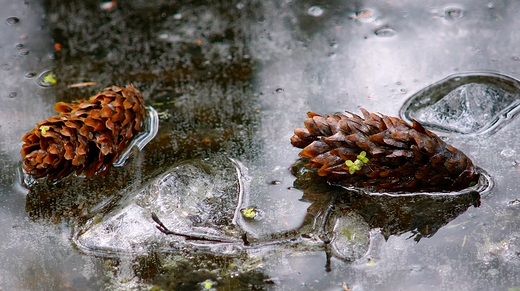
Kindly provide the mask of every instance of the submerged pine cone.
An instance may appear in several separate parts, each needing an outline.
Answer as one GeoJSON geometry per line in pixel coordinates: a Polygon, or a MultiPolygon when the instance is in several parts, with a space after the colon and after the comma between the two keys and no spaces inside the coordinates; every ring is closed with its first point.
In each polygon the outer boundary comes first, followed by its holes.
{"type": "Polygon", "coordinates": [[[341,114],[330,115],[323,117],[312,112],[307,113],[309,117],[303,121],[306,128],[296,128],[290,142],[295,146],[303,149],[299,155],[311,159],[307,166],[318,168],[318,174],[344,186],[366,187],[387,191],[436,191],[459,190],[477,183],[480,175],[471,161],[464,153],[452,146],[447,144],[431,131],[425,129],[415,120],[411,126],[399,118],[371,113],[361,108],[364,118],[349,112],[352,116],[341,114]]]}
{"type": "Polygon", "coordinates": [[[146,112],[141,94],[132,84],[124,88],[113,86],[87,100],[81,100],[76,103],[70,104],[62,102],[57,103],[54,108],[59,114],[37,124],[36,128],[24,135],[21,153],[24,160],[23,169],[37,178],[47,176],[51,179],[63,177],[75,171],[78,175],[84,172],[87,177],[91,177],[97,172],[108,172],[113,163],[126,148],[134,135],[143,128],[143,124],[146,112]]]}

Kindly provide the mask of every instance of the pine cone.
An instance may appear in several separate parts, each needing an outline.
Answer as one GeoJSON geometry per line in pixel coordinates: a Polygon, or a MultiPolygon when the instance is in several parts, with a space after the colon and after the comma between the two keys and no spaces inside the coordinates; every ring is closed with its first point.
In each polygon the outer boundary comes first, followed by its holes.
{"type": "Polygon", "coordinates": [[[81,100],[76,103],[70,104],[62,102],[57,103],[54,108],[59,114],[37,124],[36,128],[24,135],[21,153],[24,160],[23,169],[37,178],[47,176],[51,179],[63,177],[75,171],[78,174],[85,173],[86,177],[90,177],[99,172],[108,172],[111,166],[128,145],[134,135],[143,128],[143,124],[146,112],[141,94],[132,84],[124,88],[113,86],[87,100],[81,100]]]}
{"type": "Polygon", "coordinates": [[[364,118],[349,112],[351,117],[345,114],[328,115],[324,117],[312,112],[307,113],[309,117],[303,121],[306,128],[296,128],[290,142],[295,146],[303,149],[299,155],[311,159],[307,166],[318,168],[318,175],[327,177],[331,181],[346,186],[364,187],[381,191],[437,191],[460,190],[478,182],[480,175],[470,159],[459,150],[441,140],[437,135],[425,129],[415,120],[411,126],[399,118],[369,112],[361,108],[364,118]]]}

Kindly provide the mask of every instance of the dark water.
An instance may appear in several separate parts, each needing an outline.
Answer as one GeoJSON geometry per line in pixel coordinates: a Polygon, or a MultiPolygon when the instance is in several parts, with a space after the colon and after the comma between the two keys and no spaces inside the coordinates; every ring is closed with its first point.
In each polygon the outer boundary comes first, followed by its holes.
{"type": "MultiPolygon", "coordinates": [[[[518,130],[520,119],[507,108],[518,100],[504,93],[513,85],[499,84],[493,92],[504,104],[486,111],[473,111],[454,134],[436,127],[447,141],[463,151],[492,178],[492,188],[478,195],[397,197],[346,194],[309,173],[297,171],[298,179],[290,172],[300,152],[289,144],[293,129],[301,126],[308,111],[324,114],[346,110],[357,112],[359,107],[397,117],[405,101],[422,89],[455,74],[503,75],[520,79],[519,24],[520,4],[515,1],[347,1],[242,1],[238,2],[162,1],[3,1],[0,13],[0,77],[2,81],[0,88],[0,223],[0,290],[187,290],[213,288],[220,290],[346,290],[415,290],[520,290],[520,195],[518,130]],[[53,103],[87,98],[107,86],[132,83],[143,92],[146,103],[156,108],[161,120],[157,136],[140,152],[134,152],[128,162],[108,175],[87,180],[73,176],[53,185],[38,183],[29,190],[20,186],[20,138],[38,122],[53,115],[53,103]],[[244,226],[252,235],[248,240],[260,247],[238,248],[174,244],[154,228],[150,216],[134,229],[145,230],[136,247],[131,239],[116,242],[100,235],[88,242],[100,248],[88,248],[77,236],[89,225],[108,225],[115,229],[116,212],[103,213],[107,205],[123,210],[141,190],[174,166],[195,161],[229,161],[229,157],[243,166],[244,176],[228,175],[211,183],[196,177],[182,184],[195,187],[203,185],[247,185],[247,204],[261,212],[262,218],[244,226]],[[329,226],[323,217],[332,196],[341,195],[329,226]],[[52,70],[58,82],[52,86],[44,77],[52,70]],[[323,245],[322,238],[336,238],[330,248],[323,245]],[[290,241],[305,234],[306,243],[290,241]],[[96,82],[92,86],[73,87],[83,82],[96,82]],[[282,246],[265,243],[290,240],[282,246]],[[320,232],[321,221],[328,232],[320,232]],[[478,131],[488,125],[494,130],[478,131]],[[489,125],[499,120],[500,126],[489,125]]],[[[431,99],[413,99],[428,105],[431,99]]],[[[212,165],[204,175],[220,167],[212,165]]]]}

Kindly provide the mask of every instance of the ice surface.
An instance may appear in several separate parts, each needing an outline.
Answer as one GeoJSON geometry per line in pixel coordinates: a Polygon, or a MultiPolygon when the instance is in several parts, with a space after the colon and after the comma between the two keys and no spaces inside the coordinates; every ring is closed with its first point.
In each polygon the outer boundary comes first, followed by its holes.
{"type": "Polygon", "coordinates": [[[100,211],[100,216],[92,219],[87,224],[77,228],[74,240],[78,246],[88,252],[104,254],[111,253],[145,253],[151,245],[162,245],[166,249],[169,242],[175,242],[181,244],[185,239],[181,236],[167,236],[155,228],[156,224],[152,219],[152,213],[156,214],[166,226],[177,233],[181,234],[204,237],[209,241],[214,240],[223,240],[231,242],[242,242],[234,220],[236,209],[239,204],[238,178],[236,169],[232,161],[227,159],[195,160],[179,164],[171,168],[148,185],[137,191],[137,194],[128,193],[129,200],[104,216],[100,211]],[[102,221],[97,223],[102,216],[102,221]]]}
{"type": "Polygon", "coordinates": [[[476,76],[457,77],[449,78],[421,91],[411,98],[404,114],[411,119],[415,119],[426,126],[445,131],[465,134],[478,133],[499,125],[501,117],[515,108],[520,102],[518,91],[518,81],[504,76],[476,76]]]}
{"type": "Polygon", "coordinates": [[[476,132],[492,124],[495,120],[500,112],[509,107],[517,100],[518,96],[507,92],[504,90],[491,85],[473,83],[469,83],[461,86],[452,91],[446,96],[433,105],[419,110],[416,114],[416,118],[419,122],[450,131],[462,133],[471,133],[476,132]]]}
{"type": "MultiPolygon", "coordinates": [[[[325,244],[318,234],[331,234],[332,255],[342,260],[353,261],[367,252],[370,228],[361,216],[354,213],[343,215],[341,210],[336,211],[329,217],[326,210],[330,208],[328,200],[314,205],[318,212],[306,218],[299,229],[292,231],[263,234],[257,233],[250,225],[260,221],[245,218],[241,211],[249,206],[250,178],[245,171],[245,167],[241,162],[224,157],[216,157],[212,159],[195,159],[177,164],[140,189],[124,194],[123,202],[112,209],[98,209],[99,213],[84,224],[77,227],[74,232],[73,241],[84,252],[102,256],[147,254],[152,251],[173,252],[189,249],[204,249],[219,255],[240,255],[249,250],[253,253],[268,251],[273,246],[278,246],[278,250],[325,251],[325,244]],[[169,230],[175,232],[175,235],[167,235],[158,230],[152,218],[153,212],[169,230]]],[[[263,213],[268,216],[273,213],[263,213]]]]}

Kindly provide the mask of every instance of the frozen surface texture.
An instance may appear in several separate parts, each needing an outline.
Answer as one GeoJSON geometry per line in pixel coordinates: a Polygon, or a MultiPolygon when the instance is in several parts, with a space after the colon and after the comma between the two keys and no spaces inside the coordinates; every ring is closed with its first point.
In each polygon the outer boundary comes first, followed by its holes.
{"type": "Polygon", "coordinates": [[[469,134],[482,132],[501,126],[505,119],[509,119],[516,113],[516,109],[520,102],[520,82],[513,78],[496,74],[474,73],[475,74],[455,75],[416,93],[403,109],[405,116],[418,121],[425,125],[439,130],[464,134],[469,134]]]}
{"type": "Polygon", "coordinates": [[[0,103],[0,262],[0,290],[141,290],[198,290],[210,285],[217,290],[374,290],[518,290],[520,286],[520,218],[520,144],[517,139],[520,121],[516,114],[517,85],[515,79],[519,79],[520,1],[461,0],[449,3],[432,0],[374,1],[307,1],[250,0],[244,1],[152,0],[104,1],[82,0],[58,1],[0,0],[0,103]],[[435,195],[407,196],[365,195],[328,184],[314,172],[294,165],[300,151],[287,142],[308,112],[331,113],[344,110],[359,112],[359,107],[389,116],[398,116],[410,122],[420,110],[430,110],[437,123],[424,126],[461,151],[488,174],[493,185],[477,195],[471,191],[449,196],[435,195]],[[107,176],[86,179],[72,175],[50,184],[38,179],[27,190],[21,182],[20,138],[38,122],[55,115],[51,107],[58,101],[69,102],[91,96],[112,84],[133,84],[141,91],[145,105],[155,107],[161,122],[156,137],[141,150],[131,149],[126,163],[115,166],[107,176]],[[220,209],[206,195],[221,188],[238,194],[236,166],[220,156],[239,160],[248,173],[242,183],[251,185],[241,205],[259,218],[229,225],[231,210],[235,216],[236,200],[224,200],[220,209]],[[171,231],[192,232],[234,240],[231,247],[160,233],[151,217],[152,209],[171,231]],[[200,199],[180,202],[186,214],[166,209],[175,205],[164,190],[154,201],[151,187],[163,177],[165,189],[179,187],[200,199]],[[464,118],[447,113],[448,108],[469,110],[464,118]],[[211,220],[217,210],[226,214],[223,221],[211,220]],[[53,86],[45,77],[51,70],[57,82],[53,86]],[[492,99],[478,105],[473,98],[492,99]],[[114,233],[127,234],[127,240],[115,237],[114,233]]]}
{"type": "MultiPolygon", "coordinates": [[[[368,225],[360,215],[354,212],[344,216],[340,210],[332,211],[326,210],[333,204],[315,205],[321,208],[321,212],[310,215],[298,229],[282,233],[272,233],[265,235],[256,232],[250,225],[260,223],[264,216],[271,216],[271,213],[256,214],[257,217],[248,216],[243,212],[250,208],[250,179],[244,171],[244,166],[239,162],[224,157],[212,159],[187,161],[174,166],[147,185],[133,193],[126,193],[120,203],[116,203],[97,210],[88,221],[75,229],[73,240],[76,245],[86,253],[104,256],[118,255],[129,256],[144,255],[154,252],[174,253],[179,252],[191,252],[196,249],[203,250],[218,255],[226,255],[238,258],[246,252],[250,255],[256,252],[272,252],[274,246],[280,250],[298,249],[302,251],[326,250],[325,243],[331,241],[332,255],[341,260],[352,261],[364,255],[368,248],[369,230],[368,225]],[[167,234],[160,231],[157,217],[163,225],[172,232],[167,234]]],[[[258,208],[252,207],[252,211],[259,212],[258,208]]]]}
{"type": "Polygon", "coordinates": [[[189,235],[202,238],[192,243],[211,244],[212,241],[241,242],[240,234],[235,215],[240,213],[238,209],[241,200],[238,173],[231,160],[222,160],[214,161],[195,161],[174,166],[150,184],[133,195],[129,192],[123,204],[116,207],[107,215],[101,214],[94,217],[85,226],[77,227],[75,241],[78,246],[88,252],[99,252],[103,250],[115,253],[146,253],[148,249],[161,242],[170,240],[172,244],[176,242],[181,246],[184,236],[174,236],[168,237],[157,229],[152,219],[152,213],[156,214],[163,223],[181,235],[189,235]],[[102,217],[102,222],[97,221],[102,217]]]}

